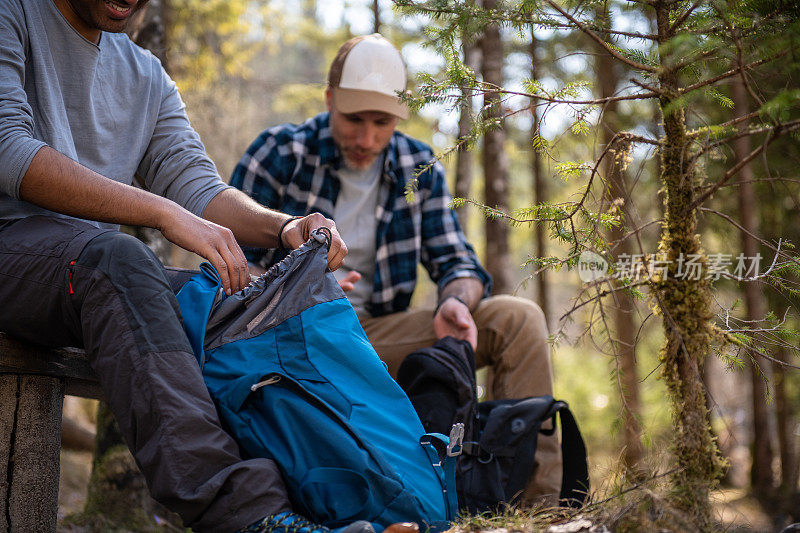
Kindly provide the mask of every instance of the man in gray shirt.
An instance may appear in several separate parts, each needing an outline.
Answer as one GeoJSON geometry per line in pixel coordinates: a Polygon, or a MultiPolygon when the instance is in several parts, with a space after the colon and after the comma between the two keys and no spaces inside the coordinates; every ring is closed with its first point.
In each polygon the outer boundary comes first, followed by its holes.
{"type": "Polygon", "coordinates": [[[229,294],[250,282],[247,264],[238,242],[265,247],[298,247],[315,227],[326,226],[333,230],[329,267],[337,269],[347,251],[331,221],[319,214],[291,220],[287,215],[261,207],[244,194],[223,184],[187,119],[178,91],[155,57],[134,45],[122,31],[144,0],[5,0],[0,3],[0,303],[0,331],[47,345],[84,346],[126,440],[156,499],[182,516],[186,526],[205,531],[231,531],[249,526],[248,531],[311,531],[318,529],[292,514],[276,464],[266,459],[241,460],[236,443],[222,430],[181,324],[178,307],[164,268],[144,244],[118,231],[119,223],[157,228],[170,241],[203,257],[216,267],[229,294]],[[136,175],[145,189],[130,186],[136,175]]]}

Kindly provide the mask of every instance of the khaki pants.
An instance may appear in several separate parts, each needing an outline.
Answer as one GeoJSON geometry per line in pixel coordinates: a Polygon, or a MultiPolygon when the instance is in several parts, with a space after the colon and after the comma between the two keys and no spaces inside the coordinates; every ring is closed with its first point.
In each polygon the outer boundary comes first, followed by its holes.
{"type": "MultiPolygon", "coordinates": [[[[478,346],[476,352],[476,367],[488,366],[492,369],[489,398],[522,398],[553,393],[552,378],[546,323],[540,307],[528,300],[511,296],[501,295],[482,300],[473,314],[478,330],[478,346]]],[[[402,360],[414,350],[432,345],[437,340],[432,326],[432,309],[414,309],[381,317],[361,319],[361,323],[370,341],[383,361],[387,364],[390,374],[395,377],[402,360]]],[[[522,497],[521,503],[530,504],[541,501],[551,504],[556,504],[561,485],[562,463],[560,447],[557,435],[547,436],[540,434],[532,478],[522,497]]]]}

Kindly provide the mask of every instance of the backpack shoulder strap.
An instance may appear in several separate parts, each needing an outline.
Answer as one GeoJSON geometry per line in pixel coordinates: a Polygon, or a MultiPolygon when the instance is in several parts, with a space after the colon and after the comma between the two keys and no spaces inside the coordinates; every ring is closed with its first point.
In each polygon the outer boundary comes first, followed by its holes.
{"type": "Polygon", "coordinates": [[[579,509],[588,496],[590,486],[589,480],[586,449],[585,444],[575,419],[565,402],[558,410],[560,416],[562,436],[561,444],[563,467],[562,487],[560,497],[562,504],[579,509]]]}
{"type": "Polygon", "coordinates": [[[431,464],[439,477],[446,506],[447,521],[451,521],[455,519],[458,513],[458,504],[455,475],[457,457],[461,454],[461,450],[464,428],[464,424],[454,424],[450,437],[437,433],[426,433],[420,439],[420,443],[427,454],[431,464]]]}

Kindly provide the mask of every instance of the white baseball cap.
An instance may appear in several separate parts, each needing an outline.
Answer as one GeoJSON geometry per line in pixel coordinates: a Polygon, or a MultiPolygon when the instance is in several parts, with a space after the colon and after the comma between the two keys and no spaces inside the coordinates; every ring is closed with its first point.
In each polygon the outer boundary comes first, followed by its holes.
{"type": "Polygon", "coordinates": [[[380,34],[376,33],[371,35],[352,38],[342,45],[331,65],[328,78],[328,82],[333,94],[333,103],[336,109],[343,113],[356,113],[364,111],[382,111],[404,119],[408,118],[408,109],[397,94],[405,91],[407,79],[405,65],[398,50],[380,34]]]}

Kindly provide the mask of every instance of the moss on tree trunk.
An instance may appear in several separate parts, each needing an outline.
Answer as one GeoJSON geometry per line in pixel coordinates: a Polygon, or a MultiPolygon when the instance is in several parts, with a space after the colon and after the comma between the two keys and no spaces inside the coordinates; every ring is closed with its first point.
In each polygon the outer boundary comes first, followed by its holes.
{"type": "MultiPolygon", "coordinates": [[[[673,450],[678,467],[672,477],[671,499],[674,505],[694,518],[699,529],[710,530],[712,526],[709,493],[721,477],[722,464],[708,420],[708,410],[702,382],[702,367],[713,343],[719,341],[713,322],[711,284],[706,278],[708,261],[697,234],[697,216],[693,204],[698,183],[691,161],[683,108],[680,103],[677,76],[669,67],[670,57],[661,55],[662,71],[659,78],[661,88],[664,92],[659,101],[665,135],[661,155],[661,177],[664,187],[665,213],[659,251],[668,261],[668,273],[656,283],[657,306],[662,315],[666,339],[659,355],[671,405],[674,431],[673,450]],[[698,276],[688,271],[686,261],[690,258],[702,265],[698,276]]],[[[656,10],[660,41],[664,44],[669,38],[671,4],[659,4],[656,10]]]]}
{"type": "Polygon", "coordinates": [[[88,532],[133,532],[164,531],[157,522],[156,516],[165,517],[174,525],[179,525],[180,521],[150,497],[145,481],[123,440],[113,415],[107,405],[101,402],[98,411],[93,468],[88,489],[86,505],[83,512],[79,515],[68,518],[66,523],[88,532]]]}

